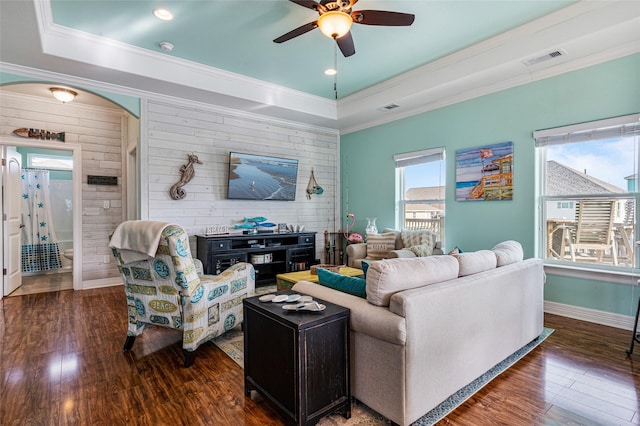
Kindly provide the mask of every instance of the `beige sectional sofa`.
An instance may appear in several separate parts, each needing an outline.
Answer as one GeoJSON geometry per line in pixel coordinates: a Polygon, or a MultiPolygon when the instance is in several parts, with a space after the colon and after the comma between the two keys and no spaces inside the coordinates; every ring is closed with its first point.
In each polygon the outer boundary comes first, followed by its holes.
{"type": "Polygon", "coordinates": [[[293,290],[351,308],[351,392],[354,397],[394,422],[404,426],[415,421],[460,389],[542,333],[543,329],[543,288],[544,278],[542,261],[538,259],[522,260],[522,249],[519,243],[510,240],[489,250],[453,255],[391,259],[373,262],[368,269],[366,280],[366,299],[355,296],[317,284],[303,281],[296,284],[293,290]]]}
{"type": "Polygon", "coordinates": [[[386,228],[381,234],[371,235],[367,235],[367,243],[350,244],[346,246],[347,262],[347,266],[355,268],[362,269],[361,260],[371,261],[390,258],[415,258],[421,252],[414,247],[419,247],[423,243],[428,246],[427,251],[429,255],[438,255],[443,254],[441,242],[437,241],[434,233],[429,230],[397,230],[386,228]]]}

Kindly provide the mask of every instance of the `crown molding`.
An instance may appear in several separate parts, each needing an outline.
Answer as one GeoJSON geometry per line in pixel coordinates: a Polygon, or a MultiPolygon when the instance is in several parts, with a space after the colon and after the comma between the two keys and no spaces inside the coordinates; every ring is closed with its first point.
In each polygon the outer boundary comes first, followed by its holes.
{"type": "MultiPolygon", "coordinates": [[[[166,54],[139,48],[57,25],[53,22],[50,0],[32,0],[35,13],[27,17],[35,21],[43,52],[42,61],[30,63],[45,70],[47,66],[64,73],[71,70],[86,78],[0,63],[3,70],[27,76],[50,79],[73,86],[77,85],[152,100],[177,102],[239,116],[280,120],[284,123],[298,123],[324,129],[340,129],[341,135],[394,121],[482,96],[640,52],[640,43],[637,30],[640,26],[640,9],[637,2],[624,0],[594,1],[580,1],[556,12],[410,71],[337,101],[313,95],[177,58],[166,54]],[[565,49],[569,55],[531,67],[524,67],[522,61],[557,49],[565,49]],[[401,107],[384,113],[377,108],[396,102],[401,107]]],[[[39,47],[34,47],[30,53],[39,53],[39,47]]],[[[14,61],[20,64],[20,55],[14,61]]]]}
{"type": "Polygon", "coordinates": [[[640,42],[637,36],[640,25],[640,9],[631,2],[613,2],[581,2],[492,38],[420,67],[338,101],[338,126],[343,134],[351,133],[521,85],[562,74],[640,52],[640,42]],[[563,48],[570,54],[535,66],[525,67],[523,60],[563,48]],[[392,103],[401,107],[383,113],[378,108],[392,103]]]}
{"type": "Polygon", "coordinates": [[[242,99],[259,104],[278,107],[333,120],[337,119],[337,113],[335,101],[212,67],[181,59],[162,53],[151,51],[55,24],[52,17],[50,0],[35,1],[35,10],[43,53],[105,68],[189,87],[200,90],[242,99]]]}
{"type": "Polygon", "coordinates": [[[291,128],[320,132],[334,136],[339,134],[338,129],[311,124],[301,121],[295,121],[233,108],[168,95],[131,88],[73,76],[36,69],[0,62],[0,71],[11,73],[35,79],[32,83],[52,82],[90,91],[98,90],[126,96],[137,97],[141,99],[175,105],[191,109],[195,108],[218,114],[248,119],[262,122],[266,121],[291,128]]]}

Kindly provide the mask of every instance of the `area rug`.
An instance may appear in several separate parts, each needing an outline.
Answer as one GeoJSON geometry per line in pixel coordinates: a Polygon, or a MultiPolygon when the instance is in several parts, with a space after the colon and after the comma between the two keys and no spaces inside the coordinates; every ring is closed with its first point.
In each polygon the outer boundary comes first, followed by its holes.
{"type": "MultiPolygon", "coordinates": [[[[466,386],[452,395],[439,405],[416,421],[412,426],[427,426],[435,424],[463,403],[479,390],[526,355],[546,339],[554,330],[550,328],[544,328],[540,336],[514,353],[466,386]]],[[[321,426],[345,426],[368,425],[381,425],[389,423],[388,419],[355,400],[352,404],[351,419],[345,419],[339,414],[333,414],[323,417],[317,424],[321,426]]],[[[242,330],[238,327],[213,340],[213,343],[217,346],[243,368],[243,335],[242,330]]]]}

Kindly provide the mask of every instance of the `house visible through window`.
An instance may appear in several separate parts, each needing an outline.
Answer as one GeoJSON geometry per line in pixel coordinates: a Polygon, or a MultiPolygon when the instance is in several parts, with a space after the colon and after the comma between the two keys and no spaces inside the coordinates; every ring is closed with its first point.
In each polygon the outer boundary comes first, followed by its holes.
{"type": "Polygon", "coordinates": [[[638,236],[635,211],[638,201],[638,187],[637,178],[639,158],[640,130],[640,113],[635,115],[534,132],[540,180],[538,197],[540,204],[540,256],[549,263],[607,270],[621,270],[639,267],[635,246],[638,236]]]}
{"type": "Polygon", "coordinates": [[[397,203],[396,216],[396,228],[401,229],[430,229],[437,235],[437,239],[444,242],[445,196],[445,156],[444,148],[436,148],[426,150],[395,155],[394,159],[396,164],[396,199],[397,203]]]}
{"type": "Polygon", "coordinates": [[[27,163],[29,168],[39,168],[53,170],[73,170],[73,160],[71,156],[53,155],[49,154],[27,153],[27,163]]]}

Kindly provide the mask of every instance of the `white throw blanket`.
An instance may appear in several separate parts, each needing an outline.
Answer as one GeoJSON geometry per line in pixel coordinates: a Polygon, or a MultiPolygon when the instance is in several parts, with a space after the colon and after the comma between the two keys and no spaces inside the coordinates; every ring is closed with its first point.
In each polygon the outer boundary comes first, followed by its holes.
{"type": "Polygon", "coordinates": [[[109,247],[118,249],[125,264],[138,261],[154,258],[163,229],[170,224],[165,222],[135,220],[123,222],[116,228],[110,241],[109,247]]]}

